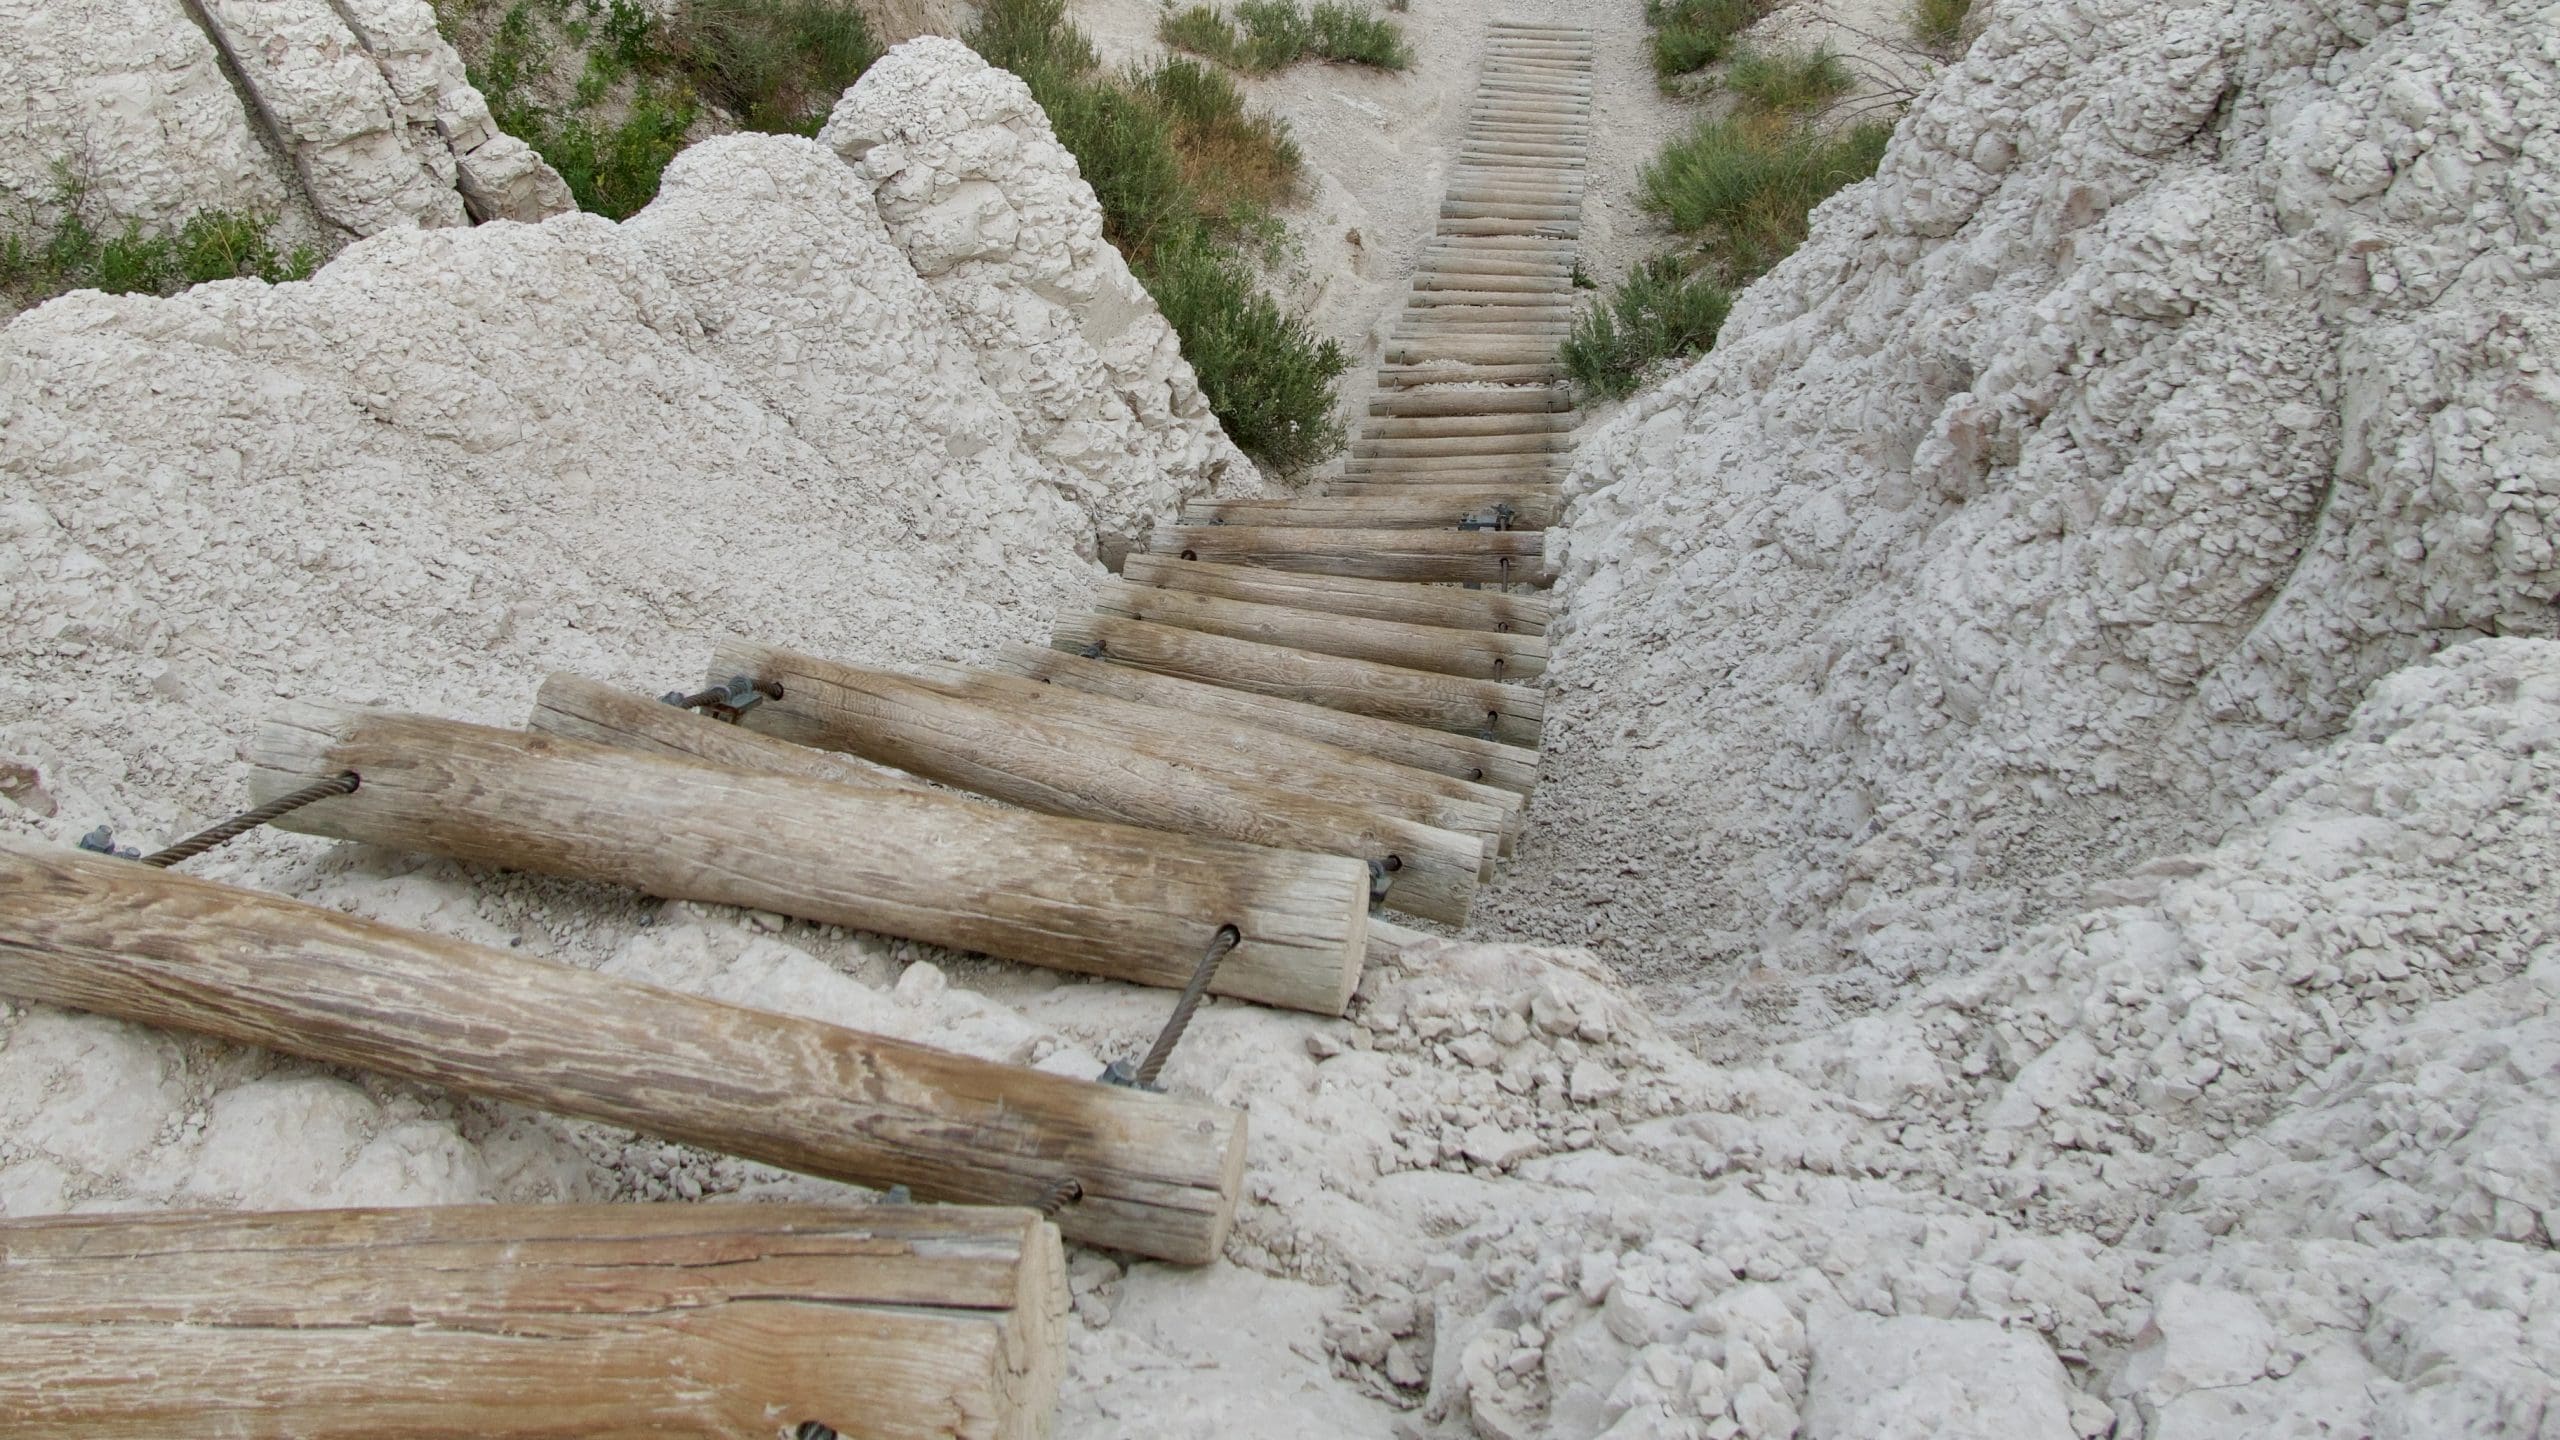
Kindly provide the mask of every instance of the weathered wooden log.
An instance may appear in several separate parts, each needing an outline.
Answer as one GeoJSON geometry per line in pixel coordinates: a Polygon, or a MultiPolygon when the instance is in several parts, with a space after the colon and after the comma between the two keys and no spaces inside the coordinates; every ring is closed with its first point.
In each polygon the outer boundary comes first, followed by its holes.
{"type": "Polygon", "coordinates": [[[1320,528],[1386,528],[1443,529],[1475,524],[1514,530],[1546,529],[1561,512],[1561,492],[1552,487],[1465,487],[1415,486],[1402,493],[1235,500],[1203,500],[1186,503],[1179,518],[1184,525],[1271,525],[1320,528]]]}
{"type": "Polygon", "coordinates": [[[1433,416],[1375,418],[1364,423],[1363,437],[1378,439],[1441,436],[1517,434],[1567,434],[1578,426],[1578,418],[1570,414],[1534,411],[1509,413],[1469,413],[1433,416]]]}
{"type": "Polygon", "coordinates": [[[1438,209],[1442,219],[1513,219],[1542,222],[1579,220],[1583,207],[1577,202],[1559,203],[1484,202],[1478,201],[1445,200],[1438,209]]]}
{"type": "MultiPolygon", "coordinates": [[[[712,668],[782,683],[786,696],[748,711],[742,723],[797,742],[836,748],[1031,808],[1249,844],[1282,846],[1340,857],[1366,880],[1370,861],[1396,873],[1385,900],[1389,907],[1460,924],[1494,850],[1481,835],[1428,826],[1363,808],[1353,799],[1327,800],[1215,771],[1141,743],[1142,737],[1116,739],[1088,725],[1068,723],[1023,704],[954,696],[922,680],[851,666],[741,641],[725,641],[712,668]]],[[[1346,966],[1326,1013],[1340,1013],[1357,973],[1346,966]]]]}
{"type": "Polygon", "coordinates": [[[1352,443],[1351,458],[1406,458],[1468,456],[1510,457],[1543,456],[1569,452],[1575,443],[1569,434],[1547,433],[1525,433],[1367,438],[1352,443]]]}
{"type": "Polygon", "coordinates": [[[1406,310],[1396,322],[1393,338],[1420,340],[1441,336],[1455,336],[1464,338],[1543,337],[1550,341],[1570,331],[1571,313],[1562,307],[1534,312],[1480,308],[1415,308],[1406,310]]]}
{"type": "Polygon", "coordinates": [[[1518,262],[1533,261],[1570,265],[1578,254],[1579,246],[1571,240],[1531,237],[1474,236],[1435,237],[1424,253],[1426,259],[1452,257],[1507,260],[1518,262]]]}
{"type": "Polygon", "coordinates": [[[903,1183],[922,1199],[1035,1206],[1069,1178],[1084,1192],[1057,1220],[1068,1237],[1190,1264],[1217,1257],[1238,1199],[1245,1131],[1241,1112],[964,1057],[792,1016],[758,1011],[392,926],[122,861],[0,837],[0,993],[205,1034],[328,1063],[370,1069],[715,1149],[786,1169],[882,1188],[903,1183]]]}
{"type": "MultiPolygon", "coordinates": [[[[1516,307],[1541,312],[1570,310],[1572,290],[1569,277],[1525,280],[1514,289],[1481,288],[1463,283],[1468,276],[1434,271],[1416,275],[1414,289],[1407,299],[1408,308],[1465,307],[1516,307]]],[[[1515,277],[1481,276],[1477,280],[1509,280],[1515,277]]]]}
{"type": "Polygon", "coordinates": [[[737,905],[1137,983],[1178,988],[1187,983],[1209,938],[1230,923],[1245,937],[1219,970],[1218,993],[1336,1014],[1355,980],[1367,876],[1335,856],[1183,841],[1151,831],[1026,814],[965,797],[838,786],[571,740],[414,717],[301,707],[263,728],[254,747],[252,790],[260,802],[348,770],[363,777],[359,791],[285,816],[279,827],[494,865],[629,885],[659,896],[737,905]]]}
{"type": "Polygon", "coordinates": [[[927,1206],[557,1205],[65,1217],[0,1223],[0,1410],[11,1436],[120,1440],[215,1434],[239,1440],[360,1440],[437,1434],[519,1440],[575,1434],[719,1437],[793,1434],[804,1422],[879,1440],[1036,1440],[1049,1434],[1065,1365],[1067,1288],[1056,1230],[1029,1211],[927,1206]]]}
{"type": "Polygon", "coordinates": [[[1551,362],[1532,364],[1475,365],[1456,362],[1429,362],[1413,365],[1381,366],[1378,372],[1378,382],[1382,388],[1393,389],[1424,385],[1481,384],[1504,385],[1547,385],[1565,378],[1561,363],[1551,362]]]}
{"type": "Polygon", "coordinates": [[[1353,749],[1404,764],[1525,794],[1534,788],[1540,757],[1534,749],[1356,715],[1315,705],[1201,683],[1039,647],[1011,644],[1001,647],[995,662],[1014,673],[1091,693],[1244,721],[1353,749]]]}
{"type": "Polygon", "coordinates": [[[1099,586],[1092,602],[1095,613],[1298,650],[1474,679],[1519,681],[1542,673],[1548,652],[1543,639],[1367,619],[1354,620],[1323,611],[1258,603],[1137,585],[1122,581],[1099,586]]]}
{"type": "Polygon", "coordinates": [[[1303,651],[1168,626],[1102,616],[1062,617],[1053,630],[1053,648],[1111,659],[1123,665],[1400,722],[1533,747],[1538,741],[1543,715],[1543,695],[1531,687],[1447,675],[1303,651]]]}
{"type": "Polygon", "coordinates": [[[1545,635],[1553,610],[1544,596],[1311,575],[1253,567],[1216,564],[1134,552],[1124,560],[1123,577],[1131,583],[1392,622],[1538,636],[1545,635]]]}
{"type": "Polygon", "coordinates": [[[1525,812],[1521,797],[1513,792],[1410,766],[1261,725],[1092,694],[1011,673],[935,663],[917,677],[946,695],[1028,708],[1041,715],[1109,737],[1146,736],[1212,770],[1242,775],[1298,793],[1335,801],[1354,794],[1361,808],[1435,827],[1477,835],[1505,852],[1521,830],[1525,812]]]}
{"type": "Polygon", "coordinates": [[[1496,338],[1450,338],[1426,341],[1418,340],[1390,342],[1384,351],[1384,364],[1391,366],[1425,365],[1440,362],[1487,366],[1534,365],[1552,360],[1555,346],[1546,343],[1496,338]]]}
{"type": "Polygon", "coordinates": [[[1415,272],[1413,283],[1416,296],[1452,293],[1467,295],[1507,294],[1527,297],[1528,302],[1552,304],[1574,292],[1569,267],[1540,265],[1505,265],[1497,264],[1427,264],[1415,272]]]}
{"type": "Polygon", "coordinates": [[[1569,457],[1563,454],[1506,457],[1496,456],[1465,456],[1354,458],[1345,462],[1344,479],[1380,479],[1413,484],[1425,483],[1545,485],[1558,483],[1569,468],[1569,457]]]}
{"type": "Polygon", "coordinates": [[[532,732],[701,761],[733,768],[768,772],[859,787],[885,787],[917,793],[949,794],[915,778],[846,754],[794,745],[655,700],[565,672],[555,672],[545,679],[525,728],[532,732]]]}
{"type": "Polygon", "coordinates": [[[1576,409],[1572,391],[1562,387],[1510,387],[1501,389],[1475,388],[1387,391],[1373,396],[1368,407],[1371,416],[1426,417],[1512,414],[1568,415],[1576,409]]]}
{"type": "Polygon", "coordinates": [[[1158,525],[1150,548],[1157,553],[1227,564],[1240,564],[1358,578],[1434,582],[1523,584],[1543,588],[1554,580],[1552,569],[1544,560],[1544,532],[1317,529],[1294,527],[1186,527],[1158,525]]]}

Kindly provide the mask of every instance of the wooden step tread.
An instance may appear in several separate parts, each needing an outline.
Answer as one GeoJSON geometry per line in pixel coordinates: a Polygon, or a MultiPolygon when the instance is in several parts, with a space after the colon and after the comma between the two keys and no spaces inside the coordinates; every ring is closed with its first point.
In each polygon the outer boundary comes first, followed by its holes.
{"type": "Polygon", "coordinates": [[[1551,602],[1541,596],[1448,586],[1315,575],[1133,552],[1124,560],[1123,577],[1134,583],[1387,621],[1538,636],[1545,634],[1552,614],[1551,602]]]}
{"type": "Polygon", "coordinates": [[[1391,721],[1526,746],[1537,745],[1543,722],[1544,694],[1530,686],[1464,678],[1339,657],[1139,621],[1097,616],[1061,618],[1053,629],[1052,648],[1228,688],[1280,697],[1391,721]]]}
{"type": "Polygon", "coordinates": [[[1544,638],[1350,618],[1329,612],[1230,599],[1113,580],[1098,586],[1091,603],[1094,613],[1311,652],[1472,679],[1520,682],[1543,672],[1548,654],[1544,638]]]}

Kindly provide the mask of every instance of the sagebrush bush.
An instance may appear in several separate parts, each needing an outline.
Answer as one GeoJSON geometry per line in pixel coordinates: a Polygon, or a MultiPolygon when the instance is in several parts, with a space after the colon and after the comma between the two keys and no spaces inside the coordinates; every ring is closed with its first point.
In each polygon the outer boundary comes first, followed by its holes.
{"type": "Polygon", "coordinates": [[[1789,115],[1818,111],[1849,92],[1855,82],[1839,56],[1827,48],[1810,51],[1746,51],[1736,56],[1725,71],[1724,83],[1745,106],[1764,115],[1789,115]]]}
{"type": "Polygon", "coordinates": [[[842,93],[881,55],[863,15],[847,0],[688,0],[657,26],[660,67],[682,74],[701,96],[736,116],[743,129],[815,135],[842,93]]]}
{"type": "Polygon", "coordinates": [[[1960,40],[1973,0],[1915,0],[1911,18],[1911,30],[1914,38],[1925,47],[1942,52],[1954,49],[1960,40]]]}
{"type": "Polygon", "coordinates": [[[1737,36],[1773,10],[1778,0],[1647,0],[1646,17],[1655,30],[1651,50],[1655,71],[1667,83],[1723,60],[1732,52],[1737,36]]]}
{"type": "Polygon", "coordinates": [[[978,25],[964,37],[983,57],[1023,77],[1098,198],[1106,230],[1177,335],[1212,410],[1236,445],[1259,463],[1285,472],[1318,462],[1342,448],[1344,428],[1333,416],[1333,387],[1350,358],[1261,291],[1245,247],[1268,221],[1268,205],[1296,176],[1301,161],[1282,124],[1249,114],[1232,81],[1193,62],[1175,59],[1106,76],[1088,39],[1066,20],[1063,0],[985,0],[978,25]]]}
{"type": "Polygon", "coordinates": [[[1607,300],[1581,315],[1558,353],[1563,366],[1575,383],[1611,399],[1632,393],[1656,364],[1671,358],[1702,353],[1712,348],[1731,306],[1730,292],[1707,277],[1689,273],[1680,257],[1666,256],[1647,262],[1616,287],[1607,300]]]}
{"type": "Polygon", "coordinates": [[[1249,110],[1241,92],[1226,74],[1196,61],[1175,57],[1130,71],[1128,80],[1172,120],[1175,149],[1184,179],[1194,193],[1194,209],[1206,218],[1219,219],[1279,206],[1295,196],[1303,169],[1303,158],[1282,120],[1249,110]]]}
{"type": "Polygon", "coordinates": [[[666,167],[685,146],[695,115],[692,101],[644,89],[634,95],[622,120],[613,123],[582,112],[555,123],[543,118],[519,121],[525,128],[516,132],[531,143],[561,175],[581,209],[616,219],[628,218],[655,197],[666,167]]]}
{"type": "Polygon", "coordinates": [[[1294,0],[1241,0],[1231,17],[1210,5],[1196,4],[1167,12],[1159,23],[1158,37],[1170,46],[1212,58],[1231,67],[1255,73],[1273,71],[1309,58],[1401,71],[1412,64],[1412,54],[1398,25],[1357,5],[1323,0],[1308,10],[1294,0]]]}
{"type": "Polygon", "coordinates": [[[1835,135],[1747,118],[1724,118],[1702,122],[1691,134],[1666,146],[1640,175],[1640,201],[1682,231],[1695,236],[1727,279],[1738,283],[1764,271],[1803,242],[1809,212],[1826,197],[1874,172],[1890,134],[1889,126],[1864,124],[1835,135]]]}

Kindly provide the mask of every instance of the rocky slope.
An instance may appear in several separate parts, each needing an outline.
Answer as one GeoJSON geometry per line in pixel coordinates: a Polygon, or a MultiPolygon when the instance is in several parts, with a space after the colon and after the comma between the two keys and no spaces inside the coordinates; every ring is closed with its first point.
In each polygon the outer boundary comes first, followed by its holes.
{"type": "MultiPolygon", "coordinates": [[[[1581,456],[1545,786],[1502,928],[1568,945],[1430,943],[1372,974],[1340,1022],[1219,1003],[1205,1009],[1166,1077],[1252,1111],[1249,1195],[1227,1263],[1196,1271],[1078,1254],[1068,1437],[1908,1437],[2539,1436],[2560,1411],[2560,905],[2560,650],[2551,623],[2559,12],[2530,5],[2014,0],[1904,125],[1881,176],[1825,207],[1810,245],[1745,296],[1720,351],[1594,437],[1581,456]]],[[[1213,479],[1213,443],[1164,440],[1093,471],[1090,437],[1181,409],[1184,384],[1083,235],[1091,204],[1005,83],[930,45],[874,70],[821,144],[737,137],[691,151],[640,217],[377,235],[304,285],[217,284],[167,302],[71,296],[0,332],[0,826],[65,841],[103,819],[150,843],[237,800],[233,748],[279,695],[378,702],[508,722],[553,664],[654,690],[691,677],[714,627],[893,662],[1033,637],[1089,575],[1094,533],[1213,479]]],[[[841,1194],[682,1148],[37,1006],[0,1013],[0,1214],[156,1205],[841,1194]]],[[[1163,998],[793,923],[267,835],[193,868],[425,928],[1074,1074],[1144,1046],[1163,998]]]]}
{"type": "Polygon", "coordinates": [[[225,209],[274,216],[291,238],[336,246],[394,227],[459,225],[493,218],[537,220],[572,208],[567,186],[526,144],[500,132],[425,0],[111,0],[78,4],[7,0],[0,4],[0,190],[25,228],[40,233],[52,223],[65,179],[84,188],[94,224],[132,222],[151,232],[173,227],[200,210],[225,209]]]}

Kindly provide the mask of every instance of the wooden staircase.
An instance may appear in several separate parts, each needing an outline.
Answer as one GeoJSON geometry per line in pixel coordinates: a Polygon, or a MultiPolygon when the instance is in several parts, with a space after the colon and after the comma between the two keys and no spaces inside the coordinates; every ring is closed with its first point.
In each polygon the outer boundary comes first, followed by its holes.
{"type": "Polygon", "coordinates": [[[1060,1236],[1190,1264],[1219,1255],[1243,1184],[1245,1114],[1147,1090],[1202,991],[1339,1015],[1369,956],[1413,938],[1377,911],[1457,924],[1516,843],[1538,771],[1553,566],[1545,544],[1577,418],[1554,355],[1569,324],[1589,117],[1592,40],[1581,28],[1496,22],[1456,166],[1344,471],[1319,494],[1192,502],[1039,647],[1012,646],[990,667],[888,673],[737,639],[714,652],[707,689],[659,701],[553,675],[523,731],[309,706],[277,717],[252,749],[253,822],[794,915],[1185,992],[1146,1066],[1086,1082],[706,1000],[191,879],[131,859],[0,843],[0,991],[447,1086],[933,1200],[1018,1208],[577,1207],[0,1223],[0,1266],[27,1279],[0,1301],[0,1340],[33,1358],[0,1383],[0,1406],[44,1435],[173,1434],[205,1419],[238,1436],[620,1433],[1033,1437],[1048,1433],[1066,1357],[1060,1236]]]}

